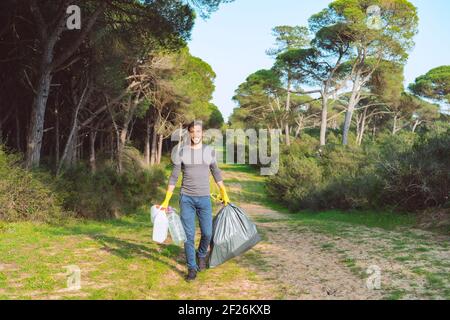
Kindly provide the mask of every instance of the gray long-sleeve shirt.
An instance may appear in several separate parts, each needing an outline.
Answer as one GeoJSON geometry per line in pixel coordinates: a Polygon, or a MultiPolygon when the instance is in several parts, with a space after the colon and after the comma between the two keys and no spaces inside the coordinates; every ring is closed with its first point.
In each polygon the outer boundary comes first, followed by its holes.
{"type": "Polygon", "coordinates": [[[172,173],[169,179],[169,185],[176,185],[181,170],[183,175],[181,190],[180,193],[192,196],[203,196],[210,195],[209,173],[211,172],[216,183],[222,181],[221,172],[217,164],[216,154],[214,148],[208,145],[202,144],[202,148],[197,149],[193,149],[188,145],[184,145],[177,153],[176,148],[172,154],[172,162],[173,166],[172,173]]]}

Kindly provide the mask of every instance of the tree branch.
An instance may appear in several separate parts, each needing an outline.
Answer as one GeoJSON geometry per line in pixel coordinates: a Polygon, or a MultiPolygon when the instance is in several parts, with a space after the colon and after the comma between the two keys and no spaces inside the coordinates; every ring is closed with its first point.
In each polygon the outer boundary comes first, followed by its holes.
{"type": "Polygon", "coordinates": [[[44,19],[40,10],[36,2],[36,0],[31,0],[30,5],[30,10],[32,14],[38,25],[40,38],[43,42],[48,38],[47,27],[44,21],[44,19]]]}
{"type": "Polygon", "coordinates": [[[87,21],[85,26],[83,27],[81,32],[77,39],[75,40],[69,48],[65,49],[62,55],[53,61],[52,68],[55,69],[61,66],[67,59],[71,57],[80,46],[87,36],[92,29],[96,21],[99,16],[107,6],[107,2],[103,0],[97,8],[92,15],[87,21]]]}

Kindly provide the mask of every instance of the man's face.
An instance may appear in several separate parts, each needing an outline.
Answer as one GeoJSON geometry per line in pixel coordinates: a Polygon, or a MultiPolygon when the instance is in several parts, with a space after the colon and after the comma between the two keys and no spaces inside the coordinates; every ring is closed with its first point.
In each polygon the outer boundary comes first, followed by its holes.
{"type": "Polygon", "coordinates": [[[199,144],[202,140],[202,126],[198,125],[195,125],[194,127],[190,129],[189,134],[190,134],[191,142],[195,145],[199,144]]]}

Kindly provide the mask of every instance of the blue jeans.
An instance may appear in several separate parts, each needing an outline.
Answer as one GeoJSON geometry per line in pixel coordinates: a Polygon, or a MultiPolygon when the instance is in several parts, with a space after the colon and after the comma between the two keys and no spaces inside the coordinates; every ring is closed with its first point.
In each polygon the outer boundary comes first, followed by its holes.
{"type": "Polygon", "coordinates": [[[207,255],[208,249],[212,236],[212,206],[210,196],[191,196],[181,193],[179,201],[181,214],[180,214],[182,223],[185,231],[187,240],[184,245],[188,269],[192,269],[199,270],[196,260],[195,239],[196,228],[195,219],[196,215],[198,216],[201,232],[201,238],[197,253],[199,258],[205,258],[207,255]]]}

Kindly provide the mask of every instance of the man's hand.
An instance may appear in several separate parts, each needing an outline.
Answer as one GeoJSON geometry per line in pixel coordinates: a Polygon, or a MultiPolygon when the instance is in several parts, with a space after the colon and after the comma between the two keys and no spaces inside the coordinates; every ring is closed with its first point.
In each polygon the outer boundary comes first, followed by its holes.
{"type": "Polygon", "coordinates": [[[218,183],[220,190],[221,199],[224,205],[227,206],[230,202],[230,200],[227,194],[225,186],[222,181],[218,183]]]}
{"type": "Polygon", "coordinates": [[[169,190],[167,190],[166,195],[164,200],[162,203],[161,202],[160,209],[165,210],[167,210],[169,203],[170,200],[173,194],[173,191],[169,190]]]}

